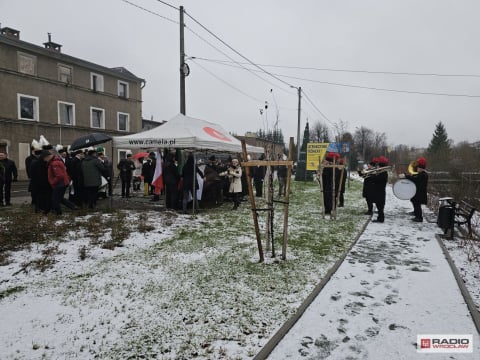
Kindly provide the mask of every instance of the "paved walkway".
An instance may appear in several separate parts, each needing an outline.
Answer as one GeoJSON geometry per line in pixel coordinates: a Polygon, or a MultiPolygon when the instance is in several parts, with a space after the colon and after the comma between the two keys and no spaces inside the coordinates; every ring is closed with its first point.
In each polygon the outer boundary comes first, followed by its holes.
{"type": "MultiPolygon", "coordinates": [[[[364,232],[330,280],[291,329],[269,355],[268,359],[366,359],[370,360],[401,359],[480,359],[480,338],[465,301],[435,234],[440,234],[441,230],[433,222],[413,223],[407,212],[412,210],[410,202],[395,199],[388,187],[387,196],[386,223],[369,223],[364,232]],[[417,334],[472,335],[474,348],[471,354],[447,353],[426,354],[416,352],[417,334]]],[[[266,358],[263,350],[255,359],[266,358]]],[[[430,221],[434,221],[434,215],[430,214],[430,221]]]]}

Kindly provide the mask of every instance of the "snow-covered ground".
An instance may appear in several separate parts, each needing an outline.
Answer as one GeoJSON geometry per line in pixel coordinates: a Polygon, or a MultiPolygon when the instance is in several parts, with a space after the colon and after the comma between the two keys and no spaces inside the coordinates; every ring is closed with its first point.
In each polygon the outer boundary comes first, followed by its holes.
{"type": "MultiPolygon", "coordinates": [[[[370,223],[335,274],[299,320],[270,355],[269,359],[389,359],[480,359],[480,338],[448,263],[435,236],[439,231],[434,223],[414,223],[406,212],[411,211],[409,204],[396,199],[389,193],[386,212],[388,217],[384,224],[370,223]],[[473,335],[474,351],[468,354],[444,353],[417,353],[417,336],[428,334],[459,335],[473,335]]],[[[457,261],[460,253],[456,253],[457,261]]]]}
{"type": "MultiPolygon", "coordinates": [[[[131,223],[146,222],[155,228],[145,234],[134,230],[122,246],[109,251],[93,245],[85,233],[72,230],[70,238],[58,243],[53,267],[44,271],[19,271],[24,263],[40,257],[48,245],[35,245],[28,249],[12,253],[10,265],[0,266],[0,359],[118,359],[137,358],[160,359],[250,359],[256,355],[280,326],[294,314],[297,308],[354,240],[366,221],[364,200],[360,198],[361,186],[354,182],[346,195],[346,207],[339,210],[337,221],[322,219],[318,202],[320,198],[318,187],[312,184],[295,183],[290,205],[289,238],[286,262],[267,256],[265,263],[259,264],[251,213],[245,202],[236,213],[226,204],[219,209],[201,212],[197,217],[154,211],[131,212],[127,218],[131,223]]],[[[472,327],[463,327],[468,318],[435,239],[435,233],[441,233],[434,223],[412,224],[404,214],[411,209],[409,202],[396,200],[389,189],[385,224],[369,224],[357,247],[350,253],[343,267],[334,275],[344,282],[336,289],[334,279],[318,296],[329,302],[320,309],[312,305],[303,318],[325,327],[303,326],[312,332],[300,339],[284,340],[290,351],[282,351],[278,358],[321,358],[331,352],[330,359],[413,358],[417,356],[414,344],[417,332],[453,332],[474,333],[475,354],[478,358],[478,337],[472,327]],[[435,309],[425,310],[424,301],[432,301],[432,307],[441,300],[445,302],[440,316],[431,316],[435,309]],[[449,284],[433,285],[444,278],[449,284]]],[[[479,293],[478,270],[462,271],[474,299],[479,293]]],[[[463,261],[463,268],[474,269],[479,265],[465,260],[465,253],[458,249],[454,252],[455,262],[463,261]]],[[[283,214],[278,209],[275,223],[280,223],[283,214]]],[[[276,235],[282,230],[276,225],[276,235]]]]}

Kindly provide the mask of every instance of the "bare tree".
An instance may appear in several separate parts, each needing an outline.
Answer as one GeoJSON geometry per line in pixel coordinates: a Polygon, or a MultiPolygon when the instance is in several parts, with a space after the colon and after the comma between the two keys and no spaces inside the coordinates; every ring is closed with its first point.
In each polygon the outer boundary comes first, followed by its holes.
{"type": "Polygon", "coordinates": [[[317,121],[311,126],[310,131],[310,141],[313,142],[319,142],[321,143],[326,142],[330,142],[330,135],[329,130],[326,124],[319,122],[321,121],[317,121]]]}

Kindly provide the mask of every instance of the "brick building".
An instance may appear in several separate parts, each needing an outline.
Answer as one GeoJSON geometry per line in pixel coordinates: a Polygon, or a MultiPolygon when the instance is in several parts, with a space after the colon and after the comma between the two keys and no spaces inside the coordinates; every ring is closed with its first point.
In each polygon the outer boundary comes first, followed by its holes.
{"type": "MultiPolygon", "coordinates": [[[[19,179],[26,179],[24,160],[29,154],[31,141],[43,135],[52,145],[61,144],[66,146],[80,136],[94,132],[104,132],[111,136],[119,136],[142,131],[142,89],[146,82],[122,67],[109,68],[61,53],[61,45],[52,42],[50,37],[43,47],[20,40],[20,31],[3,26],[0,30],[0,151],[8,152],[9,158],[15,161],[19,170],[19,179]]],[[[106,151],[115,163],[119,154],[109,154],[111,148],[106,144],[106,151]]]]}

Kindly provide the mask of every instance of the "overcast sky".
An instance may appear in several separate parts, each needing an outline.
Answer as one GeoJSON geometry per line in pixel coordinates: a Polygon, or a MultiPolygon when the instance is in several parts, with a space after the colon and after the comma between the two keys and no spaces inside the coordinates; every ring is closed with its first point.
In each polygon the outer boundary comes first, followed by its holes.
{"type": "Polygon", "coordinates": [[[286,139],[297,136],[297,117],[298,97],[296,87],[302,87],[301,135],[307,120],[312,124],[321,121],[331,128],[342,121],[352,133],[361,126],[386,134],[388,145],[403,144],[422,147],[428,146],[438,122],[443,122],[450,138],[455,142],[480,140],[480,21],[480,1],[476,0],[267,0],[200,0],[164,1],[152,0],[129,0],[134,6],[123,0],[0,0],[0,24],[21,30],[21,40],[40,45],[46,41],[48,32],[52,33],[52,41],[62,44],[63,53],[110,67],[122,66],[147,81],[143,93],[143,116],[159,121],[171,118],[180,111],[179,90],[179,12],[175,9],[182,5],[185,9],[185,54],[191,71],[186,81],[186,114],[218,123],[229,131],[242,135],[247,131],[272,129],[277,121],[286,139]],[[268,110],[260,113],[268,101],[268,110]]]}

